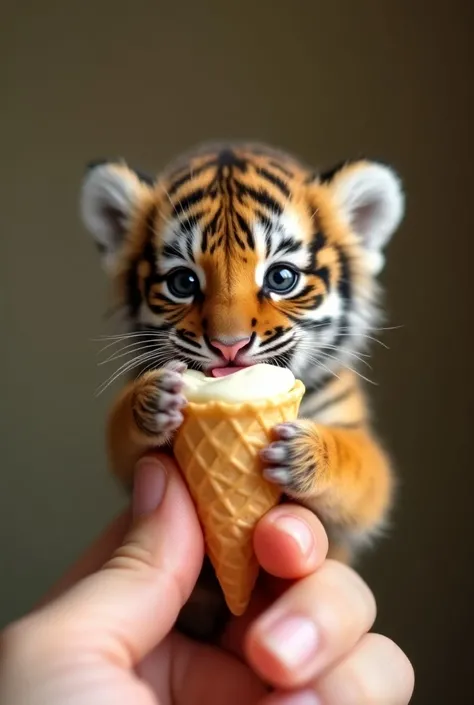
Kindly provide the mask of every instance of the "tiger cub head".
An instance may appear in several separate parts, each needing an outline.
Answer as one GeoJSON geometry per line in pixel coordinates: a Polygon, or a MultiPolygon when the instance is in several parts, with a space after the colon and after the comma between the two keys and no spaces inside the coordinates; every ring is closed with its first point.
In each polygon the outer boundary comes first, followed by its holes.
{"type": "Polygon", "coordinates": [[[353,361],[354,352],[362,346],[377,318],[378,287],[375,280],[384,263],[384,248],[403,217],[404,199],[399,178],[389,166],[365,160],[345,163],[329,172],[316,173],[293,157],[260,145],[217,145],[186,155],[155,178],[146,177],[119,160],[92,164],[84,177],[81,198],[82,220],[97,242],[105,267],[114,280],[121,302],[126,306],[133,329],[147,332],[145,361],[158,367],[176,358],[217,377],[232,367],[243,367],[261,362],[289,366],[299,377],[315,379],[353,361]]]}

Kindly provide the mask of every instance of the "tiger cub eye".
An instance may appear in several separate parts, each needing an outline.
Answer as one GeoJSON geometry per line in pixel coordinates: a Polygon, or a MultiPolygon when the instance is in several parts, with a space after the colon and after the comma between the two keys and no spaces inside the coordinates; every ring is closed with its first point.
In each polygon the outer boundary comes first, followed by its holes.
{"type": "Polygon", "coordinates": [[[269,290],[276,293],[288,293],[294,289],[299,279],[299,273],[287,265],[275,265],[270,267],[265,276],[264,285],[269,290]]]}
{"type": "Polygon", "coordinates": [[[189,298],[195,296],[199,289],[199,283],[197,275],[190,269],[183,267],[171,271],[166,280],[170,293],[177,298],[189,298]]]}

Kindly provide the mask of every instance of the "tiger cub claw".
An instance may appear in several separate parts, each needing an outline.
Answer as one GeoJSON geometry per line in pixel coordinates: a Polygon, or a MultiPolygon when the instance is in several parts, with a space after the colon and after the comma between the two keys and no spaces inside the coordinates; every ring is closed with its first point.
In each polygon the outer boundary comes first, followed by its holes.
{"type": "Polygon", "coordinates": [[[264,477],[271,482],[280,486],[284,493],[295,498],[302,498],[314,494],[319,472],[318,451],[314,436],[315,430],[305,422],[295,422],[281,423],[272,430],[276,440],[261,451],[260,455],[264,465],[264,477]]]}
{"type": "Polygon", "coordinates": [[[175,362],[167,365],[163,368],[146,373],[138,380],[133,399],[132,409],[135,422],[139,430],[148,436],[156,437],[158,443],[162,443],[169,439],[170,434],[178,428],[184,420],[181,411],[187,402],[182,392],[184,384],[182,374],[187,366],[183,363],[175,362]]]}

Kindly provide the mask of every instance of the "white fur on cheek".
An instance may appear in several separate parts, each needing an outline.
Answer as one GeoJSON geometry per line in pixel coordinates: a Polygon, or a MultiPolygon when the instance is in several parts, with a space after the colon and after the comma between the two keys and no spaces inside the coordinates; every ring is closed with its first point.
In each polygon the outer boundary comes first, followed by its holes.
{"type": "Polygon", "coordinates": [[[145,301],[142,301],[138,314],[138,320],[142,325],[159,326],[163,325],[165,322],[164,316],[152,312],[145,301]]]}
{"type": "Polygon", "coordinates": [[[305,317],[315,321],[321,320],[327,318],[336,319],[341,315],[342,309],[342,301],[337,291],[333,290],[329,294],[324,300],[322,304],[313,311],[309,312],[305,317]]]}

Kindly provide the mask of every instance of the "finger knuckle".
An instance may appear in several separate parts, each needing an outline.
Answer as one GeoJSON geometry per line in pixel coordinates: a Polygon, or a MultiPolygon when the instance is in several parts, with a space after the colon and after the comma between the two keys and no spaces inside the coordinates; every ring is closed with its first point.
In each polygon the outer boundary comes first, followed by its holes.
{"type": "Polygon", "coordinates": [[[154,559],[154,555],[147,547],[132,539],[130,539],[117,549],[105,565],[104,568],[110,570],[120,570],[134,573],[147,574],[151,571],[155,571],[154,559]]]}

